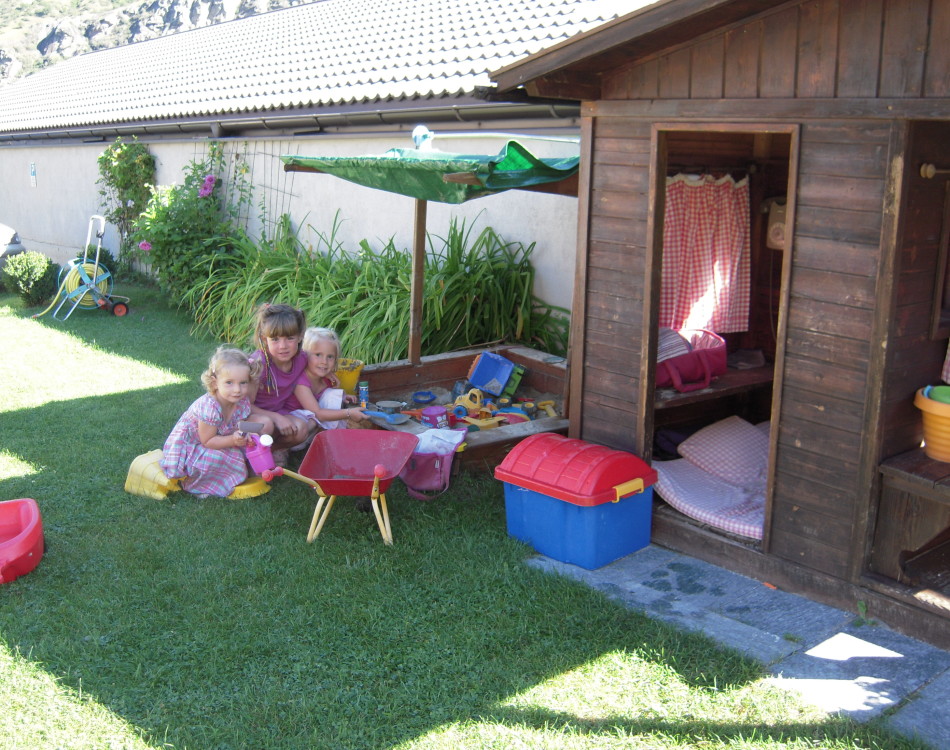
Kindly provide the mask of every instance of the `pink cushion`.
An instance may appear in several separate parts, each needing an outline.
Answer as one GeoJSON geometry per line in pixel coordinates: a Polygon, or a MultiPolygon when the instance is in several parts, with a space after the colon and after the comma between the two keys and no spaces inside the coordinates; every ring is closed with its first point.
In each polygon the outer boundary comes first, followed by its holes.
{"type": "Polygon", "coordinates": [[[659,476],[654,488],[662,499],[682,513],[701,522],[734,534],[760,540],[763,535],[765,502],[764,491],[749,489],[725,482],[693,465],[685,459],[668,461],[656,461],[653,465],[659,476]]]}
{"type": "Polygon", "coordinates": [[[698,431],[677,446],[679,454],[695,466],[725,481],[740,487],[757,489],[764,486],[767,472],[769,440],[767,433],[738,416],[730,416],[698,431]]]}

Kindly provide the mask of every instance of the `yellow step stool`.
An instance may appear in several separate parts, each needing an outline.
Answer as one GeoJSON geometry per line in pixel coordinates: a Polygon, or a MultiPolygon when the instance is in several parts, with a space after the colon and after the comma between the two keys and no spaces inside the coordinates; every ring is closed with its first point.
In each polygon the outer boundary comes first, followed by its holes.
{"type": "MultiPolygon", "coordinates": [[[[160,465],[163,455],[162,449],[156,449],[136,457],[131,464],[124,487],[125,491],[131,494],[160,500],[166,498],[169,493],[181,489],[179,478],[167,478],[160,465]]],[[[245,499],[260,496],[270,491],[270,486],[260,476],[251,476],[235,487],[228,499],[245,499]]]]}

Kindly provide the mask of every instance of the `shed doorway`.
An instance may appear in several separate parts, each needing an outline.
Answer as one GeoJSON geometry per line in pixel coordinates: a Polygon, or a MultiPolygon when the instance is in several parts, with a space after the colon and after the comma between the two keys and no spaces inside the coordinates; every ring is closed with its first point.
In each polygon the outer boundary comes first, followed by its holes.
{"type": "MultiPolygon", "coordinates": [[[[767,549],[773,459],[777,442],[778,378],[783,351],[783,322],[790,268],[797,138],[797,127],[755,127],[747,125],[678,124],[654,127],[652,224],[649,291],[645,300],[652,333],[643,360],[649,368],[643,402],[654,405],[644,442],[661,477],[656,488],[658,517],[674,523],[695,524],[750,545],[767,549]],[[660,361],[680,349],[677,334],[688,349],[711,348],[707,362],[726,365],[707,386],[704,380],[681,388],[666,384],[677,360],[660,361]],[[683,208],[683,194],[689,195],[689,208],[683,208]]],[[[702,366],[693,375],[703,378],[702,366]]]]}

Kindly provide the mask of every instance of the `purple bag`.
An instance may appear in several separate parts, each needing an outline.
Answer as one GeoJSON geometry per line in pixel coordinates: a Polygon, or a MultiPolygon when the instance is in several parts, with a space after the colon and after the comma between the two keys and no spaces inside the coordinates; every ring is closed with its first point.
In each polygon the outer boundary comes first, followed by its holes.
{"type": "Polygon", "coordinates": [[[413,452],[402,470],[398,475],[404,483],[410,496],[419,500],[431,500],[445,492],[449,486],[453,459],[455,451],[447,453],[421,453],[413,452]]]}

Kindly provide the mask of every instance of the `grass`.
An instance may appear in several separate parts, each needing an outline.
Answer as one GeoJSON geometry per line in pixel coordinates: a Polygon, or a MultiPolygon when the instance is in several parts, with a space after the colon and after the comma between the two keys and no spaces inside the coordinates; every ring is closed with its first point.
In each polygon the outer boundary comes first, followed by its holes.
{"type": "Polygon", "coordinates": [[[709,641],[631,612],[581,584],[533,570],[522,563],[531,551],[506,535],[501,484],[486,475],[464,475],[446,495],[429,504],[410,500],[397,481],[389,491],[395,546],[383,546],[371,518],[341,500],[314,545],[304,540],[315,497],[309,487],[287,478],[275,480],[271,493],[248,501],[199,500],[178,492],[161,502],[125,494],[122,484],[134,456],[160,446],[177,417],[201,390],[197,378],[216,342],[189,335],[189,323],[152,288],[116,289],[131,298],[131,314],[119,320],[99,311],[78,311],[63,323],[48,316],[35,321],[11,295],[0,296],[0,333],[6,345],[0,368],[6,396],[0,414],[0,498],[34,497],[41,506],[48,549],[37,570],[0,587],[0,742],[3,748],[551,748],[912,748],[880,726],[825,716],[764,684],[760,666],[709,641]]]}

